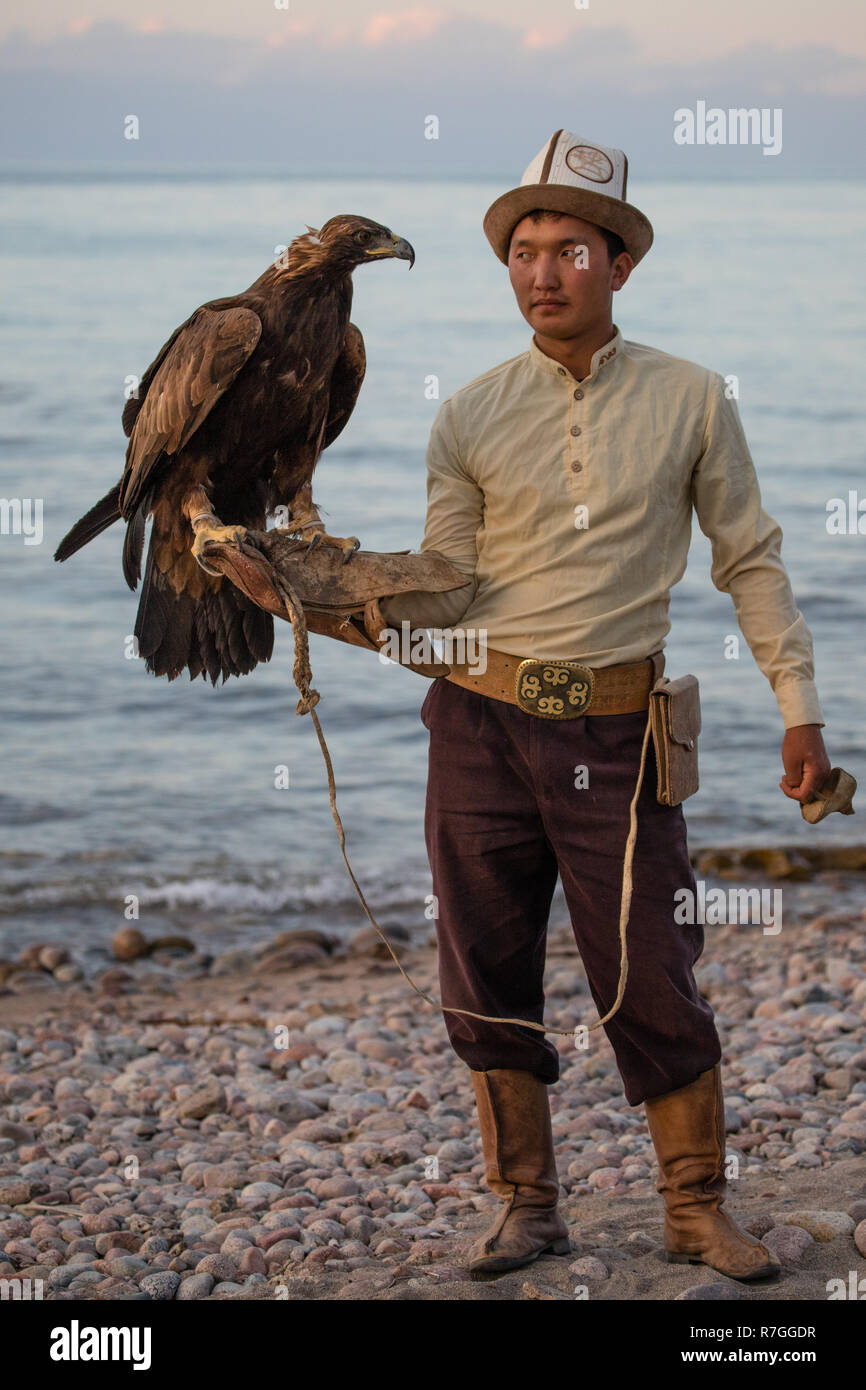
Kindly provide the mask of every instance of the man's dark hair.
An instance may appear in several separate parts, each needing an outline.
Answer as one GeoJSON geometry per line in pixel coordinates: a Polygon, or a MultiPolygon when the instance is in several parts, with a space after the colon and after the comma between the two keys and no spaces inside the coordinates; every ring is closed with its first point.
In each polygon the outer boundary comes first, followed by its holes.
{"type": "MultiPolygon", "coordinates": [[[[621,237],[616,233],[593,222],[606,244],[610,263],[613,263],[619,254],[627,250],[621,237]]],[[[545,217],[561,217],[569,214],[560,213],[547,209],[537,208],[524,215],[531,217],[533,221],[537,223],[545,217]]],[[[510,237],[506,256],[510,249],[510,237]]]]}

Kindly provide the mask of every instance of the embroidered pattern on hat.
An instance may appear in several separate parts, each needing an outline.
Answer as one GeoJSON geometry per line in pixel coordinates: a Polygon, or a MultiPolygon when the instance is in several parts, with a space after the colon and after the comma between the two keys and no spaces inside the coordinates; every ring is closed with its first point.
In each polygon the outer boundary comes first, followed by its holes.
{"type": "Polygon", "coordinates": [[[568,150],[565,156],[566,163],[573,172],[594,182],[603,183],[609,182],[613,178],[614,167],[610,159],[602,150],[586,145],[575,145],[568,150]]]}

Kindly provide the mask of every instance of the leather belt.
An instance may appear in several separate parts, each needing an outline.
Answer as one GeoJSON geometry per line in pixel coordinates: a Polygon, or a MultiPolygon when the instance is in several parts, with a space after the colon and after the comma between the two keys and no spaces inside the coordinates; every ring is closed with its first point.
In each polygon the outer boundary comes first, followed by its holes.
{"type": "Polygon", "coordinates": [[[482,673],[472,671],[470,663],[452,663],[445,678],[472,691],[519,706],[523,711],[548,719],[569,719],[585,716],[624,714],[648,710],[650,690],[664,669],[664,654],[660,651],[641,661],[605,667],[590,667],[575,660],[542,660],[517,656],[486,648],[486,670],[482,673]]]}

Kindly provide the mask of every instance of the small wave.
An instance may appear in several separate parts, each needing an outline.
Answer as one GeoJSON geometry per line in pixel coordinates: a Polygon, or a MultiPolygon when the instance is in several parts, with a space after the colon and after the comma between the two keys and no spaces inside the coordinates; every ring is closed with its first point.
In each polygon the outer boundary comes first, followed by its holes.
{"type": "MultiPolygon", "coordinates": [[[[168,881],[143,891],[139,894],[142,905],[172,910],[183,907],[231,913],[252,911],[264,915],[325,908],[338,909],[361,905],[347,877],[328,874],[319,879],[304,883],[281,881],[262,884],[245,881],[206,878],[168,881]]],[[[382,909],[401,907],[423,903],[426,889],[419,883],[417,892],[403,879],[389,882],[372,874],[362,885],[366,897],[382,909]]]]}
{"type": "MultiPolygon", "coordinates": [[[[172,912],[184,909],[222,915],[252,914],[266,916],[330,912],[339,915],[362,908],[347,876],[331,872],[311,881],[287,880],[285,876],[265,872],[260,878],[200,876],[188,879],[174,878],[143,883],[134,870],[119,871],[107,880],[105,875],[8,885],[0,903],[0,914],[102,906],[118,909],[128,894],[135,893],[142,907],[172,912]]],[[[372,871],[360,879],[367,900],[380,912],[397,910],[420,915],[430,886],[420,866],[417,872],[393,877],[372,871]]]]}
{"type": "Polygon", "coordinates": [[[33,394],[32,387],[23,383],[9,382],[0,381],[0,405],[19,404],[33,394]]]}
{"type": "Polygon", "coordinates": [[[53,820],[66,820],[78,818],[81,813],[73,808],[43,803],[29,803],[0,794],[0,824],[18,826],[29,824],[38,824],[53,820]]]}

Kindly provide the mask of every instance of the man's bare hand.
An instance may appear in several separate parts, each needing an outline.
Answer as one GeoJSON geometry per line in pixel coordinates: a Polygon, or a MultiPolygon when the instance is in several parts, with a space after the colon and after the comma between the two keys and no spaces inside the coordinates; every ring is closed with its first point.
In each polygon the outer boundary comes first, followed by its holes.
{"type": "Polygon", "coordinates": [[[816,793],[832,770],[824,744],[820,725],[808,724],[791,728],[786,731],[782,746],[782,757],[785,773],[779,784],[785,795],[804,804],[816,800],[816,793]]]}

